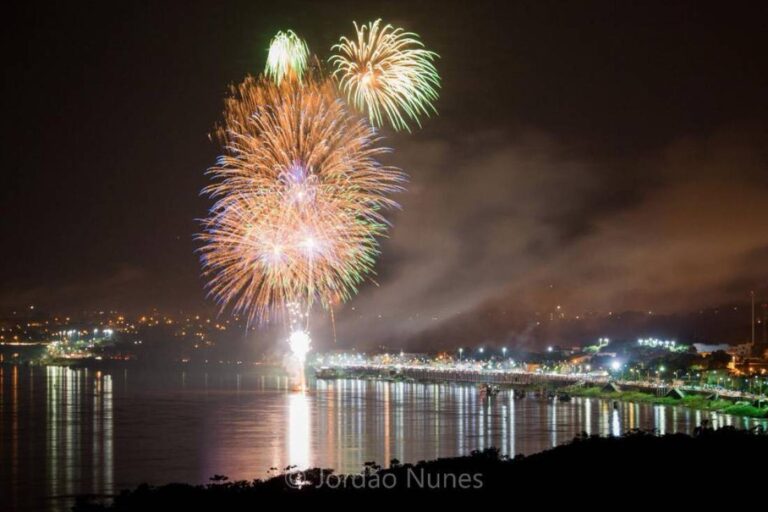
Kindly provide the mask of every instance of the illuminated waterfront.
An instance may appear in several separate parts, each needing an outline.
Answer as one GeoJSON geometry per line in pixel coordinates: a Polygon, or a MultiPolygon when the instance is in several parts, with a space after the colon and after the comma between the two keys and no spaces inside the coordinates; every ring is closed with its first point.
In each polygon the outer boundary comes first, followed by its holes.
{"type": "Polygon", "coordinates": [[[151,373],[132,369],[101,372],[90,369],[0,366],[0,418],[1,438],[0,493],[19,509],[65,510],[73,493],[110,494],[142,482],[163,483],[172,481],[203,482],[216,473],[235,479],[264,478],[271,468],[284,469],[287,465],[331,467],[344,472],[358,472],[368,460],[383,463],[395,458],[407,462],[466,453],[495,445],[507,454],[534,453],[568,441],[580,433],[611,435],[635,428],[690,432],[706,418],[716,426],[748,427],[767,422],[648,404],[613,404],[609,401],[578,398],[553,404],[544,399],[518,398],[506,392],[484,400],[474,386],[341,380],[311,382],[308,394],[291,393],[288,378],[270,369],[236,371],[172,370],[151,373]]]}

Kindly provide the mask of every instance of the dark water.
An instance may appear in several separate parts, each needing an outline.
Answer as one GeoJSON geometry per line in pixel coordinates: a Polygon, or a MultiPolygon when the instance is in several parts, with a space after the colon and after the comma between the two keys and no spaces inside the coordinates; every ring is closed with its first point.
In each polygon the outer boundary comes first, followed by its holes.
{"type": "Polygon", "coordinates": [[[148,371],[129,370],[99,371],[86,369],[0,366],[0,510],[65,510],[77,493],[110,494],[145,481],[158,484],[175,481],[202,483],[216,473],[235,479],[250,479],[268,476],[269,469],[292,465],[329,467],[344,472],[358,472],[366,461],[389,462],[393,457],[405,462],[461,454],[494,445],[509,454],[537,452],[571,440],[578,433],[618,434],[634,428],[689,432],[707,418],[717,425],[752,426],[758,421],[668,407],[624,403],[617,410],[607,401],[577,398],[568,403],[551,404],[534,398],[515,399],[508,393],[483,401],[473,386],[346,381],[317,381],[306,395],[290,392],[287,378],[269,370],[220,371],[182,370],[148,371]]]}

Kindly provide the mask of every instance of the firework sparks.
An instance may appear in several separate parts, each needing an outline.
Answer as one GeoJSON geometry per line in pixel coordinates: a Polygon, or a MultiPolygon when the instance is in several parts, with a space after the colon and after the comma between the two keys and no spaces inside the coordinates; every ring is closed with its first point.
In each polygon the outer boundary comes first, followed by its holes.
{"type": "Polygon", "coordinates": [[[419,116],[433,113],[440,80],[433,63],[437,55],[423,48],[417,36],[378,22],[356,28],[357,41],[342,38],[331,61],[336,68],[332,78],[325,78],[319,68],[308,71],[309,53],[306,43],[291,31],[277,33],[271,44],[263,77],[249,77],[233,88],[225,101],[224,120],[217,132],[225,151],[210,172],[213,183],[203,191],[215,201],[200,236],[203,266],[210,293],[225,307],[245,316],[248,322],[282,317],[289,330],[288,342],[303,385],[303,366],[310,348],[309,313],[316,301],[326,308],[350,298],[368,274],[372,274],[380,237],[385,236],[388,224],[383,212],[397,206],[390,195],[401,190],[406,176],[397,169],[379,164],[380,157],[389,150],[381,146],[376,129],[386,119],[396,129],[409,129],[406,118],[419,124],[419,116]],[[367,115],[367,119],[352,111],[339,93],[344,93],[352,106],[367,115]]]}
{"type": "Polygon", "coordinates": [[[295,365],[294,379],[295,385],[295,390],[300,391],[306,391],[306,386],[305,366],[307,355],[310,351],[311,339],[308,332],[303,330],[294,330],[289,334],[288,342],[295,365]]]}
{"type": "Polygon", "coordinates": [[[218,132],[226,151],[210,171],[215,182],[204,191],[216,200],[209,217],[204,222],[202,257],[210,291],[220,302],[248,318],[266,320],[279,311],[288,316],[288,305],[300,304],[307,312],[315,301],[327,307],[334,302],[347,300],[366,276],[372,273],[378,246],[377,238],[385,235],[387,224],[382,212],[397,205],[389,196],[400,189],[405,177],[399,170],[381,165],[377,159],[388,150],[379,145],[373,128],[366,121],[351,113],[337,97],[333,82],[306,76],[303,83],[287,80],[278,85],[271,80],[249,78],[234,89],[225,104],[225,118],[218,132]]]}
{"type": "Polygon", "coordinates": [[[405,129],[410,131],[406,117],[420,125],[419,116],[437,113],[433,103],[437,99],[440,80],[434,64],[437,54],[425,49],[417,35],[389,25],[381,26],[381,19],[359,27],[355,22],[356,39],[343,38],[331,49],[336,52],[329,60],[335,69],[334,74],[341,89],[356,109],[366,112],[373,125],[382,126],[384,115],[395,130],[405,129]]]}
{"type": "Polygon", "coordinates": [[[311,343],[311,339],[308,333],[302,330],[292,331],[289,337],[288,342],[293,355],[302,367],[306,361],[306,357],[309,351],[311,343]]]}
{"type": "Polygon", "coordinates": [[[272,40],[270,44],[267,61],[265,69],[265,75],[270,78],[278,85],[285,79],[294,79],[301,81],[308,64],[309,56],[309,51],[305,41],[298,36],[293,31],[289,30],[285,32],[279,31],[272,40]]]}

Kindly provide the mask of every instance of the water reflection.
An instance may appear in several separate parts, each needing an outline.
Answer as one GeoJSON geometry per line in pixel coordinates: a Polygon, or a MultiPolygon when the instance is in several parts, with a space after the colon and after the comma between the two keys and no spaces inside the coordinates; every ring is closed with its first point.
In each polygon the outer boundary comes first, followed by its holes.
{"type": "Polygon", "coordinates": [[[62,504],[55,498],[64,497],[66,502],[73,495],[85,492],[106,495],[113,494],[113,412],[112,377],[101,373],[57,367],[45,367],[47,392],[46,401],[46,472],[48,476],[50,504],[55,508],[62,504]]]}
{"type": "Polygon", "coordinates": [[[290,395],[288,401],[289,405],[288,422],[288,453],[290,464],[302,469],[311,467],[311,437],[312,425],[310,413],[310,406],[309,397],[303,392],[297,392],[290,395]]]}
{"type": "Polygon", "coordinates": [[[8,367],[0,367],[0,469],[0,495],[5,506],[12,510],[63,510],[71,507],[73,494],[113,494],[113,453],[112,376],[81,370],[64,368],[8,367]]]}
{"type": "Polygon", "coordinates": [[[622,432],[621,427],[621,423],[618,409],[614,408],[612,415],[611,430],[611,436],[619,436],[622,432]]]}
{"type": "Polygon", "coordinates": [[[654,429],[661,433],[692,430],[706,420],[714,427],[766,425],[766,420],[754,420],[670,407],[577,398],[565,403],[529,396],[520,399],[507,392],[484,400],[473,386],[466,385],[342,380],[313,382],[306,393],[292,393],[287,377],[255,370],[234,373],[194,370],[144,373],[124,368],[110,372],[56,367],[36,368],[0,366],[0,496],[15,510],[65,510],[75,493],[107,494],[145,482],[158,484],[173,481],[204,483],[213,474],[224,474],[235,480],[266,477],[270,468],[321,466],[343,472],[358,472],[368,460],[387,465],[392,458],[407,462],[461,454],[493,446],[509,455],[533,453],[567,442],[579,434],[617,435],[632,429],[654,429]]]}

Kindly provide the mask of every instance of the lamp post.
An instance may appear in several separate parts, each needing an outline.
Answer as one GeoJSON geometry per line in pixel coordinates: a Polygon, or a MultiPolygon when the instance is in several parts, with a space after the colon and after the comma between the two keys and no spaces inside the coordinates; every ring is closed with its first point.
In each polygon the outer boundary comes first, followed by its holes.
{"type": "Polygon", "coordinates": [[[755,292],[751,290],[751,332],[750,356],[755,356],[751,352],[754,351],[755,337],[755,292]]]}

